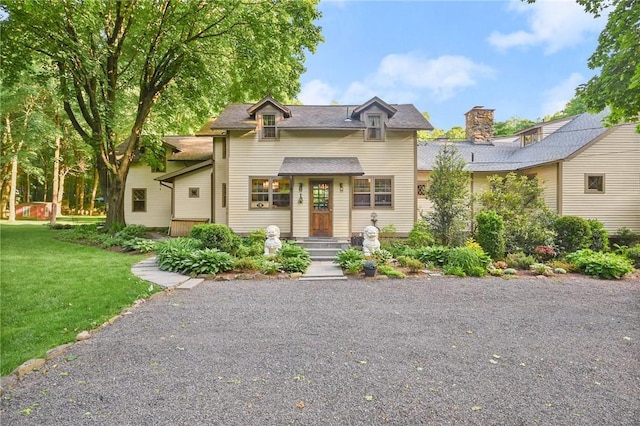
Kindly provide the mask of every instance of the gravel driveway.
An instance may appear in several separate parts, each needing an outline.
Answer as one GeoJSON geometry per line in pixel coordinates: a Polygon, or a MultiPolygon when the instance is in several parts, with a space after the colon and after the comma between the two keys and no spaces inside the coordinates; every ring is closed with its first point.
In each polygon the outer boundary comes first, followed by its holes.
{"type": "Polygon", "coordinates": [[[273,280],[255,281],[206,282],[191,291],[172,291],[141,305],[88,340],[74,345],[63,357],[48,362],[45,371],[30,374],[2,397],[1,424],[73,425],[86,424],[123,425],[312,425],[451,424],[640,425],[640,283],[636,281],[603,281],[587,278],[437,279],[319,281],[273,280]]]}

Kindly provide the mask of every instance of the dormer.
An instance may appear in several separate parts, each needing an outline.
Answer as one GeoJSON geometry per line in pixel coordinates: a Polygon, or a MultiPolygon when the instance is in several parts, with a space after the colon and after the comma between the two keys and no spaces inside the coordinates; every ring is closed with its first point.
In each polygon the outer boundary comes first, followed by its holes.
{"type": "Polygon", "coordinates": [[[256,121],[256,130],[261,140],[277,140],[279,135],[278,128],[278,123],[287,118],[291,117],[291,110],[284,105],[274,99],[269,95],[250,107],[247,111],[250,117],[256,121]]]}
{"type": "Polygon", "coordinates": [[[391,117],[398,111],[395,108],[383,101],[378,97],[374,97],[365,103],[355,108],[351,115],[352,119],[358,120],[364,122],[366,127],[364,137],[365,141],[381,141],[385,140],[385,131],[386,125],[391,117]]]}

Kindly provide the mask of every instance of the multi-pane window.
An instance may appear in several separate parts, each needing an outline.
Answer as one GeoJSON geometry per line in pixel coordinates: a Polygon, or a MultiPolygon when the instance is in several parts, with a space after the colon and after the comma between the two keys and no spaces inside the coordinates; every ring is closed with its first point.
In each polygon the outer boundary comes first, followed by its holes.
{"type": "Polygon", "coordinates": [[[605,193],[605,174],[585,174],[585,193],[605,193]]]}
{"type": "Polygon", "coordinates": [[[146,212],[146,203],[147,199],[146,194],[146,189],[142,188],[132,188],[132,212],[146,212]]]}
{"type": "Polygon", "coordinates": [[[417,186],[417,195],[423,197],[427,195],[427,185],[424,183],[419,183],[417,186]]]}
{"type": "Polygon", "coordinates": [[[367,129],[366,128],[367,136],[367,140],[381,140],[382,138],[381,116],[378,114],[369,114],[366,119],[367,129]]]}
{"type": "Polygon", "coordinates": [[[389,208],[393,207],[393,181],[391,177],[368,177],[366,178],[354,178],[353,185],[353,204],[354,208],[389,208]]]}
{"type": "Polygon", "coordinates": [[[289,178],[269,177],[262,178],[250,178],[250,207],[258,209],[277,208],[289,208],[291,203],[291,187],[289,178]]]}
{"type": "Polygon", "coordinates": [[[262,117],[262,139],[272,139],[276,138],[276,119],[275,115],[271,114],[264,114],[262,117]]]}
{"type": "Polygon", "coordinates": [[[196,188],[189,188],[188,191],[189,198],[199,198],[199,188],[195,187],[196,188]]]}

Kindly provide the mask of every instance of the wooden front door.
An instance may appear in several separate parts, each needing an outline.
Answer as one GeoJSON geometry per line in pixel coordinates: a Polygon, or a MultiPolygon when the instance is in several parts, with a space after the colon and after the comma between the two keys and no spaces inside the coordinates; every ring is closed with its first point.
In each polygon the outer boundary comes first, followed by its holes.
{"type": "Polygon", "coordinates": [[[310,237],[331,237],[333,234],[333,226],[332,185],[332,181],[310,181],[310,198],[311,202],[310,223],[310,237]]]}

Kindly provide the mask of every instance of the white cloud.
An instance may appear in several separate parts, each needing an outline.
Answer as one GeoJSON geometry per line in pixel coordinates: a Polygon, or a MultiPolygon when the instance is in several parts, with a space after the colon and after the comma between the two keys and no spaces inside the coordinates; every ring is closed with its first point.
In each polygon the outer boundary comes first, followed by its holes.
{"type": "Polygon", "coordinates": [[[393,102],[411,102],[427,95],[441,101],[452,97],[462,89],[476,85],[480,79],[491,78],[495,73],[494,69],[461,56],[448,55],[435,58],[428,58],[419,53],[411,52],[403,54],[389,54],[382,59],[377,70],[362,81],[358,81],[351,83],[344,96],[344,100],[350,103],[363,101],[375,95],[389,99],[393,102]]]}
{"type": "Polygon", "coordinates": [[[575,90],[577,86],[585,82],[585,77],[578,73],[572,73],[570,76],[555,86],[543,92],[544,101],[542,107],[541,115],[543,116],[550,115],[563,110],[568,102],[575,96],[575,90]]]}
{"type": "Polygon", "coordinates": [[[335,98],[337,91],[328,84],[316,79],[303,85],[298,98],[304,105],[329,105],[335,98]]]}
{"type": "Polygon", "coordinates": [[[571,0],[555,0],[551,1],[539,0],[533,4],[528,4],[518,0],[511,0],[509,8],[518,14],[526,16],[526,23],[527,29],[520,30],[505,34],[495,31],[488,38],[489,43],[500,50],[504,50],[515,47],[531,47],[540,45],[544,46],[545,54],[551,54],[580,43],[588,33],[600,33],[606,22],[606,14],[595,20],[592,15],[585,12],[582,6],[571,0]]]}

